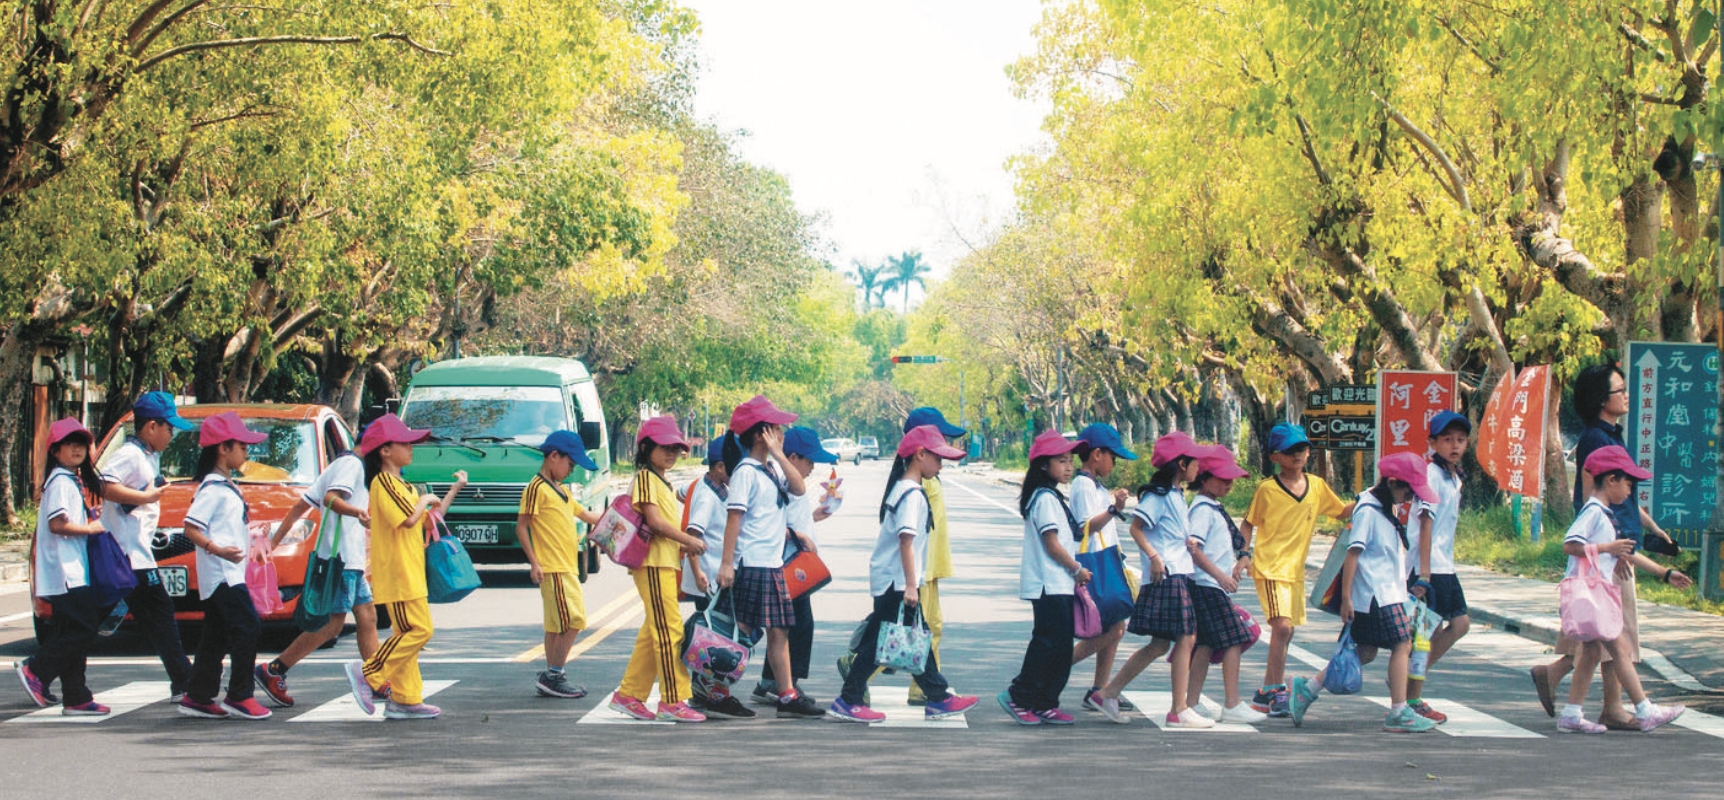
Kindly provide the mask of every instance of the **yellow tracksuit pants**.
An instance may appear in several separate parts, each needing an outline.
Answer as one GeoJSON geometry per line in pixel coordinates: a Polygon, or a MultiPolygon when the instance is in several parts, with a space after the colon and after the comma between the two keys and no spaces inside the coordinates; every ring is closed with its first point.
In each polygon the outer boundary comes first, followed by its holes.
{"type": "Polygon", "coordinates": [[[391,687],[391,700],[400,705],[415,705],[423,701],[423,684],[417,656],[432,637],[433,627],[427,597],[385,604],[392,624],[392,634],[366,662],[362,672],[374,690],[386,684],[391,687]]]}
{"type": "Polygon", "coordinates": [[[645,701],[655,681],[659,684],[660,702],[667,704],[683,703],[690,695],[690,676],[681,658],[683,624],[678,603],[677,570],[672,568],[649,567],[635,570],[631,573],[645,608],[645,618],[638,632],[634,650],[626,668],[619,690],[623,695],[645,701]]]}

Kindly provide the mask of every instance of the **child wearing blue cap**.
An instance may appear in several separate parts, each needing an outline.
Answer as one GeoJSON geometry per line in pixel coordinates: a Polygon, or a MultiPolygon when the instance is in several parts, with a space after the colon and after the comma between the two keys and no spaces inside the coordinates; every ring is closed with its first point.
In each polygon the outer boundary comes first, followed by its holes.
{"type": "Polygon", "coordinates": [[[1407,703],[1416,713],[1439,724],[1447,720],[1447,716],[1421,699],[1430,668],[1470,629],[1470,618],[1464,592],[1456,574],[1454,552],[1464,474],[1461,468],[1461,459],[1468,445],[1472,426],[1467,418],[1453,411],[1442,411],[1431,419],[1428,430],[1430,453],[1426,479],[1437,498],[1437,503],[1417,503],[1418,524],[1407,526],[1409,561],[1408,590],[1444,621],[1431,636],[1425,675],[1409,675],[1407,703]]]}
{"type": "MultiPolygon", "coordinates": [[[[814,523],[830,517],[826,496],[816,500],[810,492],[800,496],[792,497],[786,509],[786,562],[798,550],[819,551],[813,535],[814,523]]],[[[811,603],[812,591],[792,599],[795,622],[789,629],[789,642],[792,685],[800,692],[800,681],[808,679],[815,627],[811,603]]],[[[823,448],[818,432],[805,426],[793,426],[785,430],[783,450],[793,469],[806,481],[812,474],[816,464],[836,464],[839,458],[823,448]]],[[[775,706],[780,696],[779,682],[770,660],[764,660],[761,677],[752,694],[754,702],[775,706]]]]}
{"type": "MultiPolygon", "coordinates": [[[[1119,547],[1120,541],[1115,521],[1125,517],[1125,507],[1130,494],[1125,488],[1117,488],[1110,492],[1103,484],[1112,474],[1119,459],[1136,460],[1137,456],[1125,446],[1117,429],[1105,423],[1093,423],[1078,433],[1077,455],[1082,464],[1071,482],[1071,506],[1074,518],[1091,534],[1090,551],[1097,552],[1119,547]]],[[[1104,710],[1096,695],[1109,681],[1119,645],[1125,633],[1128,617],[1102,619],[1103,633],[1097,637],[1081,640],[1074,646],[1073,663],[1077,663],[1093,655],[1096,659],[1094,682],[1083,700],[1083,708],[1094,711],[1104,710]]],[[[1123,697],[1119,703],[1124,710],[1135,710],[1123,697]]]]}
{"type": "Polygon", "coordinates": [[[185,653],[174,616],[173,601],[161,579],[151,543],[157,532],[161,498],[166,484],[160,473],[160,457],[178,431],[190,431],[193,426],[178,414],[171,394],[164,392],[148,392],[139,397],[133,408],[132,431],[101,468],[102,526],[114,536],[128,556],[138,585],[123,602],[159,657],[170,679],[170,692],[177,703],[185,691],[191,675],[191,662],[185,653]]]}
{"type": "Polygon", "coordinates": [[[565,667],[569,652],[586,624],[584,597],[579,579],[580,539],[575,520],[594,525],[600,514],[584,507],[565,483],[577,465],[590,471],[597,468],[578,433],[562,429],[548,435],[539,448],[544,455],[540,469],[524,490],[516,523],[517,538],[529,563],[529,578],[540,587],[544,617],[543,621],[546,668],[538,674],[534,687],[540,696],[572,699],[586,696],[586,688],[568,682],[565,667]]]}
{"type": "Polygon", "coordinates": [[[1241,555],[1251,557],[1250,569],[1271,635],[1263,686],[1252,696],[1252,709],[1273,717],[1290,717],[1289,691],[1285,681],[1286,656],[1296,627],[1305,624],[1305,566],[1318,515],[1340,520],[1349,520],[1355,505],[1343,502],[1322,478],[1304,473],[1312,447],[1302,428],[1285,422],[1275,425],[1269,433],[1270,460],[1279,470],[1259,484],[1240,529],[1246,545],[1241,555]]]}

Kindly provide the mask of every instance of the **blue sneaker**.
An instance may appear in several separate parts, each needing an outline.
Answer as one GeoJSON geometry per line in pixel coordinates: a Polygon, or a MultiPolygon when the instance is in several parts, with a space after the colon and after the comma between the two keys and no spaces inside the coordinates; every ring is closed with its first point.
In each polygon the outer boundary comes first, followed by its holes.
{"type": "Polygon", "coordinates": [[[976,705],[979,700],[976,696],[962,695],[950,695],[947,699],[936,702],[927,702],[924,709],[925,720],[939,720],[962,715],[976,705]]]}
{"type": "Polygon", "coordinates": [[[1271,705],[1270,717],[1281,718],[1286,718],[1291,715],[1290,696],[1290,689],[1285,685],[1278,685],[1274,691],[1274,698],[1271,705]]]}
{"type": "Polygon", "coordinates": [[[1305,715],[1309,708],[1319,697],[1319,693],[1310,687],[1305,679],[1297,676],[1293,681],[1289,702],[1291,718],[1295,727],[1302,727],[1305,715]]]}
{"type": "Polygon", "coordinates": [[[863,704],[854,704],[846,703],[841,697],[834,700],[825,713],[826,718],[841,722],[860,723],[869,724],[882,721],[887,717],[883,713],[875,711],[863,704]]]}

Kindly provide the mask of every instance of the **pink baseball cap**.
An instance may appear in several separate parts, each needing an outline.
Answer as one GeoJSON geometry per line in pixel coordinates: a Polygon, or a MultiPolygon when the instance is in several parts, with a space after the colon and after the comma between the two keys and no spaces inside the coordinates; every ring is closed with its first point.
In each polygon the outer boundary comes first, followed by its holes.
{"type": "Polygon", "coordinates": [[[93,434],[75,418],[68,417],[55,422],[49,427],[48,446],[53,447],[71,436],[81,436],[85,439],[87,444],[93,444],[93,434]]]}
{"type": "Polygon", "coordinates": [[[730,431],[740,434],[761,423],[776,425],[787,425],[797,420],[799,415],[778,409],[763,395],[757,395],[735,408],[730,423],[730,431]]]}
{"type": "Polygon", "coordinates": [[[1651,473],[1636,464],[1625,449],[1618,445],[1609,445],[1595,450],[1586,458],[1583,468],[1588,474],[1595,476],[1602,475],[1615,470],[1620,470],[1635,480],[1648,480],[1652,477],[1651,473]]]}
{"type": "Polygon", "coordinates": [[[648,439],[660,446],[689,448],[690,446],[681,433],[673,416],[669,415],[661,415],[647,420],[642,423],[636,437],[637,444],[648,439]]]}
{"type": "Polygon", "coordinates": [[[1151,466],[1158,469],[1182,457],[1200,457],[1205,450],[1187,434],[1178,430],[1159,437],[1152,445],[1151,466]]]}
{"type": "Polygon", "coordinates": [[[266,434],[248,429],[236,412],[228,411],[205,418],[199,427],[199,443],[201,447],[209,447],[231,441],[237,441],[249,445],[261,443],[268,438],[266,434]]]}
{"type": "Polygon", "coordinates": [[[896,451],[899,457],[911,456],[918,450],[925,449],[943,459],[954,460],[964,458],[965,452],[949,445],[945,436],[936,425],[922,425],[909,430],[900,441],[896,451]]]}
{"type": "Polygon", "coordinates": [[[1214,477],[1225,480],[1233,480],[1244,477],[1250,473],[1238,465],[1234,454],[1223,445],[1214,445],[1203,449],[1198,458],[1200,469],[1214,477]]]}
{"type": "Polygon", "coordinates": [[[1044,456],[1058,456],[1067,454],[1078,448],[1082,442],[1068,440],[1056,430],[1050,429],[1037,436],[1032,442],[1029,454],[1031,460],[1044,456]]]}
{"type": "Polygon", "coordinates": [[[364,431],[358,449],[360,455],[367,455],[384,445],[393,443],[414,444],[424,441],[431,435],[431,430],[411,429],[395,414],[389,413],[372,422],[364,431]]]}
{"type": "Polygon", "coordinates": [[[1400,480],[1409,484],[1417,498],[1428,503],[1437,503],[1440,499],[1434,490],[1430,487],[1427,477],[1427,461],[1418,454],[1411,452],[1402,452],[1383,457],[1378,463],[1378,472],[1381,477],[1400,480]]]}

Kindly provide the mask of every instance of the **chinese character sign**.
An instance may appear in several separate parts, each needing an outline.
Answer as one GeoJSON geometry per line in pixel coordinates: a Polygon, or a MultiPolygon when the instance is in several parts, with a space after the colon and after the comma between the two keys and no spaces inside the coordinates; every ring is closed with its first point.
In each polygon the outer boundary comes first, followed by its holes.
{"type": "MultiPolygon", "coordinates": [[[[1497,418],[1492,420],[1487,417],[1480,435],[1480,452],[1484,454],[1487,438],[1495,460],[1495,475],[1501,489],[1510,493],[1536,498],[1540,497],[1544,480],[1544,449],[1550,385],[1549,366],[1530,366],[1519,372],[1512,383],[1505,381],[1502,385],[1510,386],[1497,418]]],[[[1491,403],[1497,403],[1494,394],[1491,403]]]]}
{"type": "Polygon", "coordinates": [[[1640,483],[1636,488],[1638,503],[1681,545],[1696,548],[1714,510],[1718,444],[1716,433],[1718,356],[1713,345],[1696,344],[1630,342],[1626,361],[1631,411],[1623,421],[1625,440],[1636,462],[1653,473],[1652,480],[1640,483]]]}
{"type": "Polygon", "coordinates": [[[1378,428],[1376,454],[1378,459],[1397,452],[1414,452],[1422,457],[1427,453],[1428,423],[1437,413],[1455,408],[1456,398],[1456,377],[1454,373],[1399,370],[1380,370],[1378,374],[1377,411],[1378,428]]]}
{"type": "Polygon", "coordinates": [[[1506,430],[1507,406],[1514,389],[1514,375],[1512,371],[1500,378],[1492,393],[1480,422],[1477,440],[1477,458],[1485,472],[1502,485],[1504,474],[1502,458],[1506,450],[1501,433],[1506,430]]]}

